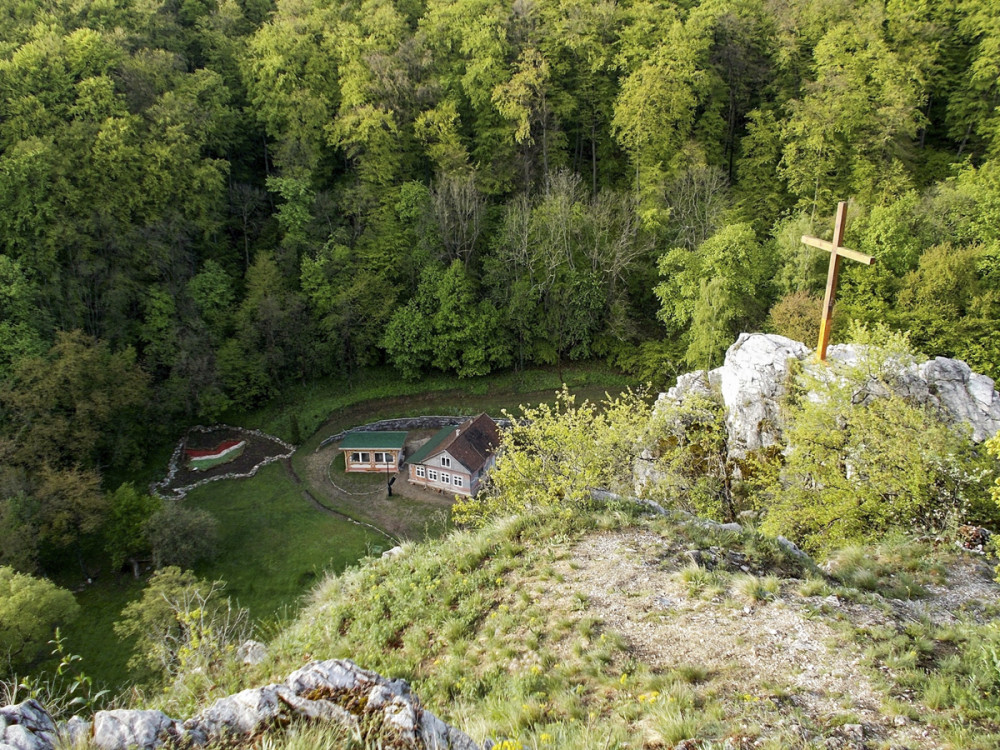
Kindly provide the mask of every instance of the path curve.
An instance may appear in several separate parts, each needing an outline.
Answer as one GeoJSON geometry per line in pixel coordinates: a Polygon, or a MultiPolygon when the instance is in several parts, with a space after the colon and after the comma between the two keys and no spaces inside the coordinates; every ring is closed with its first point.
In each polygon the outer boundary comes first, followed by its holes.
{"type": "Polygon", "coordinates": [[[293,466],[290,458],[284,458],[282,462],[287,474],[296,485],[302,487],[301,492],[304,498],[312,504],[314,508],[320,511],[374,531],[384,536],[396,544],[401,544],[398,539],[386,531],[366,522],[360,521],[322,503],[311,494],[298,475],[293,466]]]}

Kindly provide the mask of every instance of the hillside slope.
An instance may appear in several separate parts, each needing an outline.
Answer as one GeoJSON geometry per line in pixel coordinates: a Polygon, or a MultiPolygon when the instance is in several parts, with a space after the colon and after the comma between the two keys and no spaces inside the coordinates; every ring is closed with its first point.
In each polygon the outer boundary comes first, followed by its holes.
{"type": "Polygon", "coordinates": [[[409,680],[428,708],[480,741],[508,739],[525,747],[996,747],[999,713],[994,649],[1000,638],[989,620],[1000,608],[1000,591],[982,558],[903,538],[870,550],[844,550],[820,570],[750,529],[741,532],[667,517],[636,515],[636,508],[622,507],[578,515],[510,518],[477,533],[460,532],[326,580],[296,623],[278,637],[268,669],[278,674],[311,658],[350,657],[367,668],[409,680]]]}

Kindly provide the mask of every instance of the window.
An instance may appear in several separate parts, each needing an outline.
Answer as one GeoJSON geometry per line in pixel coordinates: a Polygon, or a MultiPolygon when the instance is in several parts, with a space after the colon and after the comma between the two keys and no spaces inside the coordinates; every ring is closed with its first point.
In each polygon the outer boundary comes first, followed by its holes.
{"type": "Polygon", "coordinates": [[[441,474],[441,482],[444,484],[450,484],[451,482],[451,475],[447,473],[443,472],[441,474]]]}
{"type": "Polygon", "coordinates": [[[442,466],[449,468],[451,467],[451,458],[446,456],[442,456],[440,460],[442,466]]]}
{"type": "Polygon", "coordinates": [[[352,452],[350,456],[350,463],[370,463],[370,454],[366,452],[352,452]]]}
{"type": "Polygon", "coordinates": [[[463,487],[463,477],[456,475],[453,478],[453,483],[456,488],[460,488],[463,487]]]}
{"type": "Polygon", "coordinates": [[[360,461],[363,463],[369,463],[371,459],[370,457],[370,453],[366,452],[361,452],[360,455],[360,461]]]}
{"type": "Polygon", "coordinates": [[[425,478],[425,468],[422,466],[415,466],[415,472],[416,476],[420,478],[425,478]]]}
{"type": "Polygon", "coordinates": [[[431,469],[427,469],[427,478],[431,481],[438,481],[438,471],[431,469]]]}
{"type": "Polygon", "coordinates": [[[361,454],[357,452],[352,452],[350,455],[350,463],[359,463],[361,460],[360,456],[361,454]]]}
{"type": "Polygon", "coordinates": [[[393,461],[393,454],[386,452],[377,452],[374,454],[375,458],[375,462],[381,464],[391,464],[393,461]]]}

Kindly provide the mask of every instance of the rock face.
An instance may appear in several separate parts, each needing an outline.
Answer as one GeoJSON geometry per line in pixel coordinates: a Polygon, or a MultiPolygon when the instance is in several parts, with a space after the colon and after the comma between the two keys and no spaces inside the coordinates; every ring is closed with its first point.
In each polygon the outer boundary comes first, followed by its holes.
{"type": "MultiPolygon", "coordinates": [[[[812,359],[813,351],[801,343],[778,335],[745,333],[728,349],[723,366],[709,372],[699,371],[681,376],[676,386],[660,396],[660,402],[679,403],[691,392],[720,391],[726,409],[729,455],[737,459],[751,451],[779,443],[782,435],[781,401],[787,390],[790,368],[797,362],[806,370],[823,366],[812,359]]],[[[917,365],[905,367],[895,374],[896,388],[902,396],[937,407],[944,416],[955,424],[969,426],[973,441],[980,442],[996,434],[1000,427],[1000,397],[991,378],[972,372],[970,366],[959,360],[939,357],[917,365]]],[[[835,345],[828,350],[828,361],[849,364],[858,361],[859,349],[852,345],[835,345]]]]}
{"type": "Polygon", "coordinates": [[[224,737],[234,741],[297,718],[338,723],[367,744],[417,750],[479,750],[479,746],[461,731],[450,726],[420,706],[420,702],[404,680],[389,680],[343,659],[311,663],[291,674],[286,682],[247,690],[221,699],[183,723],[155,710],[113,710],[96,712],[92,724],[76,717],[58,727],[42,706],[33,700],[0,709],[0,750],[54,750],[60,741],[75,742],[89,737],[100,750],[155,749],[169,742],[184,746],[201,746],[224,737]],[[367,736],[373,726],[378,728],[378,737],[367,736]]]}
{"type": "Polygon", "coordinates": [[[59,734],[56,724],[42,706],[32,698],[19,704],[0,708],[0,750],[48,750],[54,746],[59,734]]]}

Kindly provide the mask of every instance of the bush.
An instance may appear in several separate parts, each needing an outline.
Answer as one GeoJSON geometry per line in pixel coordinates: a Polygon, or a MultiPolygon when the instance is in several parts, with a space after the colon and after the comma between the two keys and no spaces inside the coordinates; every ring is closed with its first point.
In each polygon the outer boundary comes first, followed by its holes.
{"type": "Polygon", "coordinates": [[[141,598],[128,604],[122,611],[122,618],[113,628],[120,638],[135,638],[135,651],[128,665],[134,669],[145,669],[159,675],[173,675],[187,671],[201,670],[201,674],[209,674],[220,666],[239,644],[252,636],[248,611],[237,608],[222,593],[226,585],[222,581],[208,582],[197,578],[193,573],[171,566],[155,572],[141,598]]]}
{"type": "Polygon", "coordinates": [[[214,557],[217,552],[218,533],[216,520],[209,512],[199,509],[186,508],[177,502],[168,502],[159,510],[150,516],[145,526],[152,552],[155,568],[161,568],[171,565],[187,568],[193,566],[196,562],[214,557]]]}
{"type": "Polygon", "coordinates": [[[0,566],[0,659],[13,666],[30,664],[53,635],[56,627],[73,619],[79,614],[79,607],[71,593],[47,580],[16,572],[10,567],[0,566]]]}
{"type": "Polygon", "coordinates": [[[971,508],[982,509],[985,494],[980,483],[987,466],[966,437],[924,405],[911,403],[896,393],[896,376],[915,361],[905,334],[855,328],[855,338],[864,345],[856,364],[832,363],[818,374],[798,377],[799,400],[790,402],[787,413],[786,462],[763,527],[767,533],[788,535],[810,550],[828,549],[847,543],[879,540],[892,530],[922,530],[936,533],[967,517],[971,508]]]}

